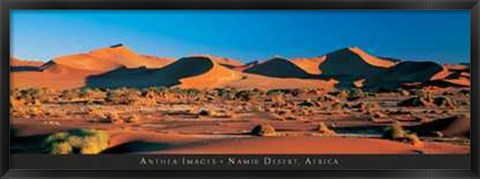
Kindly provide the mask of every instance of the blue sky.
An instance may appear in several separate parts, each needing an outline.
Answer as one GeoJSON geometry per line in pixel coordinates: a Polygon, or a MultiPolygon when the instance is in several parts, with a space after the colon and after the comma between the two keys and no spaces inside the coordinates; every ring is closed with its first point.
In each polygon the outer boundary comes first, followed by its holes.
{"type": "Polygon", "coordinates": [[[278,10],[272,11],[244,10],[160,10],[154,11],[60,10],[14,10],[11,15],[12,55],[22,59],[33,59],[46,61],[58,56],[86,51],[115,44],[122,43],[139,53],[176,58],[194,54],[210,54],[234,58],[245,62],[269,58],[276,55],[287,57],[308,57],[319,56],[337,49],[353,46],[357,46],[372,54],[409,60],[428,60],[446,63],[470,62],[470,19],[469,11],[457,10],[440,11],[386,10],[278,10]]]}

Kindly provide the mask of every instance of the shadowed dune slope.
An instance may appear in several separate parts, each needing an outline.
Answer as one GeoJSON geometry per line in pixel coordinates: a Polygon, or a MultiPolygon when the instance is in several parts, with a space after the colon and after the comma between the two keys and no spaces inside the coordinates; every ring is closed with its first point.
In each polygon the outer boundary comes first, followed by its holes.
{"type": "Polygon", "coordinates": [[[277,78],[239,72],[228,68],[219,64],[215,61],[209,58],[203,57],[187,57],[179,60],[165,67],[157,69],[149,69],[143,68],[129,69],[124,67],[99,75],[89,77],[87,81],[87,86],[96,87],[106,87],[110,88],[125,87],[142,87],[161,86],[170,87],[193,88],[199,89],[228,87],[241,88],[258,88],[263,89],[286,88],[312,87],[328,89],[332,89],[335,83],[322,80],[313,80],[289,78],[277,78]]]}
{"type": "Polygon", "coordinates": [[[366,77],[367,80],[364,83],[364,87],[369,89],[388,88],[396,88],[400,87],[404,83],[415,82],[419,82],[423,83],[429,81],[431,77],[443,70],[442,66],[433,62],[402,62],[397,65],[393,67],[380,71],[371,74],[366,77]]]}
{"type": "Polygon", "coordinates": [[[361,58],[367,63],[371,65],[376,67],[389,68],[394,66],[399,63],[397,62],[399,61],[393,60],[385,59],[373,56],[367,53],[361,49],[357,47],[350,47],[352,48],[348,48],[348,50],[356,54],[361,58]]]}
{"type": "Polygon", "coordinates": [[[463,115],[457,115],[459,116],[455,116],[436,120],[429,122],[416,126],[407,127],[407,129],[419,134],[420,135],[433,135],[436,131],[440,132],[444,135],[450,137],[460,136],[464,136],[469,137],[470,135],[470,127],[471,119],[469,116],[463,115]]]}
{"type": "Polygon", "coordinates": [[[121,67],[109,72],[99,75],[90,76],[87,80],[87,86],[96,87],[112,88],[123,87],[141,87],[162,86],[166,86],[168,87],[178,85],[180,84],[180,80],[183,78],[199,75],[210,71],[214,66],[214,62],[207,58],[197,57],[192,57],[190,58],[183,58],[163,68],[153,69],[148,69],[143,67],[131,69],[125,67],[121,67]]]}
{"type": "Polygon", "coordinates": [[[62,89],[83,87],[85,84],[85,79],[90,75],[95,74],[95,72],[75,69],[61,66],[53,64],[53,66],[42,71],[42,69],[35,71],[31,71],[17,72],[11,73],[11,84],[13,88],[28,88],[33,87],[38,88],[45,87],[55,89],[62,89]]]}
{"type": "Polygon", "coordinates": [[[14,57],[11,57],[10,60],[10,68],[11,72],[15,72],[34,71],[39,71],[39,67],[43,65],[44,63],[45,62],[37,61],[31,61],[21,60],[14,57]]]}
{"type": "Polygon", "coordinates": [[[365,75],[381,71],[393,66],[396,63],[389,60],[385,60],[374,57],[364,52],[357,48],[346,48],[331,53],[326,55],[326,60],[320,66],[320,70],[322,71],[322,75],[334,78],[341,81],[351,81],[356,80],[365,75]]]}
{"type": "Polygon", "coordinates": [[[282,58],[273,58],[273,59],[254,65],[249,68],[245,69],[244,72],[249,73],[267,76],[271,77],[286,78],[307,78],[311,77],[311,75],[290,61],[282,58]]]}
{"type": "Polygon", "coordinates": [[[165,58],[154,58],[150,56],[146,57],[146,56],[139,55],[127,48],[127,47],[120,44],[106,48],[97,49],[90,52],[59,57],[52,60],[57,64],[67,67],[74,68],[82,70],[99,71],[107,71],[124,66],[131,68],[135,68],[139,67],[144,66],[148,68],[158,68],[166,65],[171,62],[171,59],[165,58]]]}
{"type": "Polygon", "coordinates": [[[312,74],[313,75],[319,75],[322,73],[320,69],[320,65],[326,60],[326,56],[321,56],[323,57],[305,58],[296,58],[291,60],[292,64],[293,63],[308,73],[312,74]]]}
{"type": "Polygon", "coordinates": [[[220,65],[227,67],[233,69],[231,68],[236,68],[244,66],[244,64],[239,61],[232,59],[224,57],[215,56],[211,55],[195,55],[191,57],[201,57],[208,58],[220,65]]]}
{"type": "Polygon", "coordinates": [[[85,78],[90,75],[98,72],[91,71],[81,70],[59,65],[52,61],[45,63],[41,62],[29,61],[22,61],[17,59],[13,59],[11,65],[11,84],[13,88],[45,87],[49,88],[58,89],[73,88],[80,87],[84,86],[85,78]]]}

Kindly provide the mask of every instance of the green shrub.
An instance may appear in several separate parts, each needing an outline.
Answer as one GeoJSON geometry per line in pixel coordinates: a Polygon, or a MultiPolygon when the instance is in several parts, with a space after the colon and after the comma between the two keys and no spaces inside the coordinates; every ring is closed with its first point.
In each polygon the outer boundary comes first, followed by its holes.
{"type": "Polygon", "coordinates": [[[104,132],[99,130],[87,129],[75,129],[70,131],[57,133],[51,135],[44,141],[44,146],[46,153],[57,155],[80,154],[85,154],[89,155],[94,154],[98,154],[104,150],[108,148],[109,142],[109,136],[104,132]]]}
{"type": "Polygon", "coordinates": [[[407,133],[404,131],[402,126],[398,124],[394,124],[386,129],[383,134],[383,138],[387,139],[396,140],[403,139],[405,137],[407,133]]]}

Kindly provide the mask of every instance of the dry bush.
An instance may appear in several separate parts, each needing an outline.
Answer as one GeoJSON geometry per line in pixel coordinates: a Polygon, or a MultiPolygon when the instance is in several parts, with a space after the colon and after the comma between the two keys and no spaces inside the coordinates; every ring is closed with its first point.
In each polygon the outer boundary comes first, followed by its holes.
{"type": "Polygon", "coordinates": [[[376,110],[380,109],[380,105],[376,102],[361,102],[355,105],[351,106],[351,108],[357,109],[361,112],[371,112],[372,110],[376,110]]]}
{"type": "Polygon", "coordinates": [[[423,146],[423,142],[419,139],[417,135],[413,133],[408,133],[408,132],[404,130],[402,126],[398,124],[394,124],[396,125],[393,125],[386,130],[385,131],[383,135],[383,138],[397,141],[404,142],[408,143],[414,146],[419,147],[423,146]]]}
{"type": "Polygon", "coordinates": [[[89,113],[88,111],[88,116],[87,121],[92,122],[106,123],[119,124],[123,124],[124,122],[119,116],[117,112],[115,111],[107,111],[99,109],[93,108],[95,109],[90,109],[89,113]]]}
{"type": "Polygon", "coordinates": [[[30,118],[43,117],[46,115],[44,110],[42,107],[32,106],[27,106],[23,107],[20,107],[12,108],[10,113],[12,117],[23,118],[30,118]]]}
{"type": "Polygon", "coordinates": [[[79,97],[88,101],[98,101],[103,100],[107,97],[107,93],[97,88],[81,88],[79,97]]]}
{"type": "Polygon", "coordinates": [[[427,92],[423,93],[422,93],[415,97],[402,101],[398,103],[398,106],[412,107],[423,106],[435,106],[452,108],[456,108],[456,103],[448,97],[444,96],[439,96],[435,97],[432,93],[427,92]]]}
{"type": "Polygon", "coordinates": [[[276,131],[274,127],[268,124],[261,124],[256,126],[251,130],[251,134],[253,135],[260,136],[274,136],[276,135],[276,131]]]}
{"type": "Polygon", "coordinates": [[[321,123],[317,126],[316,131],[317,131],[321,134],[327,136],[332,136],[336,135],[336,132],[330,129],[329,128],[328,126],[323,123],[321,123]]]}
{"type": "Polygon", "coordinates": [[[287,102],[285,100],[283,95],[279,94],[275,95],[271,96],[271,97],[270,101],[272,102],[271,106],[274,107],[281,107],[287,105],[287,102]]]}
{"type": "Polygon", "coordinates": [[[302,102],[298,104],[298,106],[303,107],[319,107],[323,105],[320,102],[314,101],[310,99],[307,99],[302,102]]]}
{"type": "Polygon", "coordinates": [[[463,89],[459,91],[459,93],[465,96],[470,96],[470,90],[468,89],[463,89]]]}
{"type": "Polygon", "coordinates": [[[204,108],[205,109],[200,109],[197,114],[201,116],[207,116],[215,118],[230,118],[234,116],[234,115],[226,111],[222,110],[217,111],[212,109],[204,108]]]}
{"type": "Polygon", "coordinates": [[[138,90],[134,89],[122,88],[118,88],[120,89],[111,90],[107,92],[107,96],[105,101],[114,104],[128,105],[132,105],[134,104],[138,101],[141,100],[141,92],[138,90]]]}
{"type": "Polygon", "coordinates": [[[387,128],[384,132],[382,137],[386,139],[395,140],[400,140],[404,138],[407,134],[404,130],[402,126],[399,124],[395,124],[387,128]]]}
{"type": "Polygon", "coordinates": [[[132,115],[128,116],[125,120],[125,122],[130,123],[138,123],[136,122],[140,121],[140,117],[139,116],[134,114],[135,115],[132,115]]]}
{"type": "Polygon", "coordinates": [[[264,92],[258,89],[255,89],[251,90],[242,90],[234,93],[234,99],[242,101],[249,101],[253,99],[257,98],[264,94],[264,92]]]}
{"type": "Polygon", "coordinates": [[[81,93],[80,89],[65,89],[67,90],[63,90],[60,95],[60,99],[64,100],[65,101],[72,101],[79,100],[81,97],[81,93]]]}
{"type": "Polygon", "coordinates": [[[423,147],[424,145],[424,144],[419,138],[416,134],[408,134],[406,135],[404,140],[410,144],[416,147],[423,147]]]}
{"type": "Polygon", "coordinates": [[[409,96],[412,94],[410,92],[404,89],[399,89],[398,92],[401,96],[409,96]]]}
{"type": "Polygon", "coordinates": [[[456,104],[452,99],[451,101],[451,98],[443,96],[439,96],[434,99],[434,104],[441,107],[454,108],[456,108],[457,105],[456,104]]]}
{"type": "Polygon", "coordinates": [[[90,155],[94,154],[98,154],[109,147],[109,138],[108,134],[104,132],[99,130],[87,129],[76,129],[70,131],[52,134],[45,140],[44,145],[45,152],[51,154],[57,155],[80,154],[90,155]]]}
{"type": "Polygon", "coordinates": [[[327,102],[334,102],[338,103],[341,101],[336,97],[335,96],[328,94],[326,94],[322,96],[317,98],[318,101],[327,102]]]}
{"type": "Polygon", "coordinates": [[[339,111],[343,110],[346,105],[340,102],[336,102],[328,106],[326,106],[326,110],[331,111],[339,111]]]}

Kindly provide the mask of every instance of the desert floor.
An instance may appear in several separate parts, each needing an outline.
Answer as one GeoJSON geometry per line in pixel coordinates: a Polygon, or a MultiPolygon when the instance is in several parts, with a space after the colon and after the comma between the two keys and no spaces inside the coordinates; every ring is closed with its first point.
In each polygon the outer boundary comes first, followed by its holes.
{"type": "Polygon", "coordinates": [[[11,126],[13,132],[12,153],[44,153],[41,147],[45,137],[54,133],[79,128],[104,130],[110,137],[109,147],[100,154],[140,153],[145,154],[317,154],[464,154],[470,152],[469,127],[470,98],[457,91],[443,94],[454,101],[456,107],[428,105],[400,107],[399,102],[417,97],[413,94],[402,94],[393,92],[368,95],[352,100],[345,99],[342,93],[334,94],[319,94],[311,92],[293,95],[289,93],[277,94],[260,94],[245,98],[238,95],[225,96],[202,94],[157,97],[152,104],[147,102],[140,96],[136,103],[126,104],[114,101],[74,99],[68,100],[61,98],[42,103],[36,114],[25,114],[17,111],[26,108],[32,111],[31,107],[13,107],[11,126]],[[386,130],[394,124],[400,125],[407,131],[418,134],[420,141],[387,139],[383,137],[386,130]],[[251,131],[257,125],[273,127],[275,131],[259,134],[251,131]],[[452,119],[446,125],[433,123],[441,119],[452,119]],[[458,121],[461,115],[469,117],[467,123],[458,121]]]}

